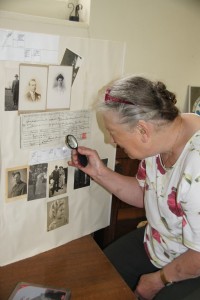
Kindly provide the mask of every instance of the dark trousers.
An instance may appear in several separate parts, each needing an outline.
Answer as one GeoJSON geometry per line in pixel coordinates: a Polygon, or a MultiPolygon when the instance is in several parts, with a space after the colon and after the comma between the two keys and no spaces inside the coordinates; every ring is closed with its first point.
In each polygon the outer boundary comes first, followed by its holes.
{"type": "Polygon", "coordinates": [[[54,178],[53,190],[53,194],[55,190],[56,191],[58,192],[59,186],[59,178],[55,179],[54,178]]]}
{"type": "MultiPolygon", "coordinates": [[[[141,275],[157,271],[159,269],[154,266],[150,261],[145,251],[143,244],[144,230],[144,226],[131,232],[122,237],[104,249],[105,254],[132,290],[135,290],[138,282],[141,275]]],[[[165,287],[156,295],[155,300],[200,300],[200,277],[195,279],[191,279],[176,283],[167,287],[165,287]]]]}

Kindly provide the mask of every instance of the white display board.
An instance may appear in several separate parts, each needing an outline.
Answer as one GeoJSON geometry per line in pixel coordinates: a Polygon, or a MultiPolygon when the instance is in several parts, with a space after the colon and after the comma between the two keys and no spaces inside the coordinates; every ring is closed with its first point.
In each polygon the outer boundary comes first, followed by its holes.
{"type": "MultiPolygon", "coordinates": [[[[48,53],[48,63],[41,58],[29,55],[29,59],[27,63],[27,56],[23,57],[21,49],[19,55],[15,52],[15,59],[11,60],[7,53],[6,60],[4,48],[0,49],[0,130],[1,147],[0,158],[1,162],[0,205],[0,266],[4,265],[41,253],[109,225],[111,204],[111,195],[89,178],[72,167],[68,167],[67,162],[70,158],[70,150],[66,148],[64,141],[65,135],[73,133],[77,136],[80,145],[88,146],[98,151],[101,158],[105,160],[109,167],[113,168],[115,161],[115,148],[106,142],[102,126],[96,121],[96,113],[91,109],[97,96],[98,90],[110,81],[120,76],[123,69],[124,44],[116,42],[67,37],[61,36],[57,37],[49,35],[46,47],[52,47],[51,41],[55,42],[52,56],[48,53]],[[78,72],[72,65],[74,72],[70,94],[66,108],[55,107],[50,110],[43,106],[42,110],[36,111],[32,109],[24,111],[19,111],[12,101],[12,80],[14,76],[20,74],[20,64],[48,68],[53,65],[58,66],[68,64],[65,54],[69,57],[71,52],[75,54],[78,72]],[[14,194],[13,188],[20,172],[21,187],[25,189],[21,195],[14,194]],[[56,188],[53,172],[56,165],[60,171],[65,170],[61,182],[61,172],[59,172],[59,183],[56,188]],[[56,220],[55,215],[60,206],[62,218],[56,220]]],[[[39,55],[39,49],[46,37],[34,33],[34,37],[38,42],[35,54],[39,55]]],[[[19,90],[30,74],[26,71],[27,76],[19,77],[19,90]]],[[[14,53],[15,40],[10,39],[9,44],[12,49],[10,53],[14,53]]],[[[19,36],[19,32],[10,32],[9,38],[19,36]]],[[[26,33],[26,48],[29,48],[29,33],[26,33]]],[[[4,34],[4,28],[0,32],[4,34]]],[[[4,38],[4,47],[6,43],[4,38]]]]}

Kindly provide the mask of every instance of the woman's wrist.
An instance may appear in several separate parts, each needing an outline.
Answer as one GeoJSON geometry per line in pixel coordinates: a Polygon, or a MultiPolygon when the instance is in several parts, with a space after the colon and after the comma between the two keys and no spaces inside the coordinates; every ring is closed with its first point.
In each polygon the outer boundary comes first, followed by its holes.
{"type": "Polygon", "coordinates": [[[162,270],[161,268],[159,272],[160,274],[160,278],[162,282],[164,285],[164,286],[168,286],[174,283],[172,282],[174,281],[169,281],[166,277],[163,267],[162,270]]]}
{"type": "Polygon", "coordinates": [[[104,166],[99,166],[99,167],[96,174],[93,178],[94,181],[100,184],[106,182],[108,180],[109,174],[110,172],[114,172],[112,170],[107,167],[108,166],[102,165],[104,166]]]}

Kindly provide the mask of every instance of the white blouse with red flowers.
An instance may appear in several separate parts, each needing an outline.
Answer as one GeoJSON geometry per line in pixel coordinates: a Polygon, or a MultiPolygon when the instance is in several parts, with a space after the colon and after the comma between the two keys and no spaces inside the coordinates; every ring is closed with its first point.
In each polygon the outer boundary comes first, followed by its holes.
{"type": "Polygon", "coordinates": [[[140,164],[137,175],[138,182],[145,190],[144,201],[145,203],[146,215],[148,222],[145,233],[144,240],[144,245],[152,263],[157,267],[162,267],[184,252],[189,248],[200,252],[200,130],[192,136],[185,146],[180,156],[173,167],[166,169],[163,165],[159,155],[145,159],[140,164]]]}

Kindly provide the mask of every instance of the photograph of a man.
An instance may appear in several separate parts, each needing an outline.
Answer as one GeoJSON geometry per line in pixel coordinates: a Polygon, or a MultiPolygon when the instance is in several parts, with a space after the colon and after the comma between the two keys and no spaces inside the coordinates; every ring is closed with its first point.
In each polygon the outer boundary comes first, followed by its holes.
{"type": "Polygon", "coordinates": [[[25,64],[20,64],[19,71],[20,69],[20,73],[19,96],[19,103],[18,110],[21,111],[41,111],[46,109],[46,99],[47,85],[48,71],[48,67],[46,66],[33,65],[25,64]]]}
{"type": "Polygon", "coordinates": [[[19,77],[17,73],[15,76],[15,78],[12,83],[12,88],[13,102],[14,106],[18,107],[19,91],[19,77]]]}
{"type": "Polygon", "coordinates": [[[19,86],[20,82],[19,77],[19,63],[17,62],[11,65],[5,66],[5,73],[4,71],[5,77],[5,111],[14,111],[18,110],[19,94],[19,86]]]}
{"type": "Polygon", "coordinates": [[[55,161],[49,162],[48,167],[48,183],[49,197],[53,197],[64,194],[67,192],[67,188],[68,172],[68,168],[67,161],[63,160],[59,160],[55,161]]]}
{"type": "Polygon", "coordinates": [[[26,94],[26,96],[27,100],[32,101],[39,101],[41,98],[41,94],[36,91],[37,87],[37,84],[35,79],[31,79],[29,82],[29,90],[26,94]]]}
{"type": "Polygon", "coordinates": [[[51,175],[51,178],[49,178],[53,180],[51,190],[51,195],[49,196],[53,196],[56,190],[57,193],[59,189],[59,175],[60,177],[58,166],[56,165],[54,170],[53,171],[51,175]]]}
{"type": "Polygon", "coordinates": [[[8,198],[12,198],[24,195],[28,194],[27,193],[27,169],[20,169],[16,170],[13,170],[9,172],[8,173],[8,198]]]}

